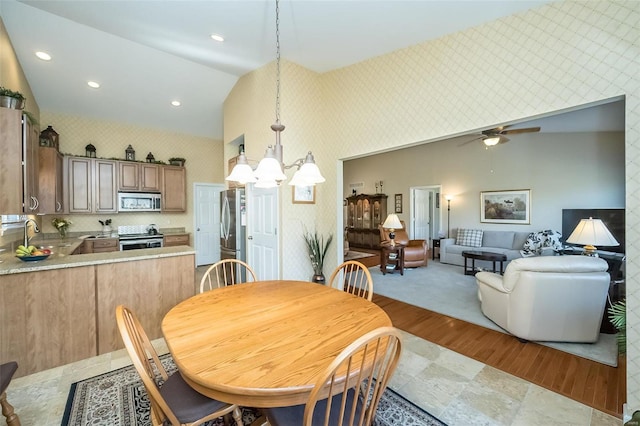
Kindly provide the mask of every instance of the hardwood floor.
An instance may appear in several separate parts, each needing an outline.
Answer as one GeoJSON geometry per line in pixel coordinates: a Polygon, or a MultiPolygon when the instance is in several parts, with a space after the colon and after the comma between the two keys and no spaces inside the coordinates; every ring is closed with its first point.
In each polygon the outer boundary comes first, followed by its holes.
{"type": "Polygon", "coordinates": [[[429,341],[496,368],[614,416],[622,418],[622,406],[626,398],[626,359],[620,356],[617,368],[608,366],[534,343],[522,343],[515,337],[479,326],[379,295],[374,294],[373,301],[386,311],[396,327],[429,341]]]}
{"type": "MultiPolygon", "coordinates": [[[[396,327],[444,347],[518,377],[614,416],[622,418],[623,403],[626,399],[626,357],[619,357],[617,368],[608,366],[534,343],[522,343],[515,337],[379,295],[374,294],[373,301],[386,311],[396,327]]],[[[354,248],[354,250],[373,253],[372,257],[357,259],[366,266],[371,267],[379,265],[379,251],[370,249],[354,248]]]]}

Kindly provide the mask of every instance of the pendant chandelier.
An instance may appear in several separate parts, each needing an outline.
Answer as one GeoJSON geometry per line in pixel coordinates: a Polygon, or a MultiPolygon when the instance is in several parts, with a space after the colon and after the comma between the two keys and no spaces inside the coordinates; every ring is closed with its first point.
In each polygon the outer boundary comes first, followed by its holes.
{"type": "Polygon", "coordinates": [[[254,171],[250,165],[243,151],[239,155],[238,160],[231,173],[225,180],[237,182],[241,184],[254,183],[257,188],[269,188],[278,186],[288,178],[283,171],[296,166],[297,170],[289,184],[297,186],[312,186],[326,181],[316,164],[312,153],[309,151],[305,158],[301,158],[295,161],[290,165],[285,165],[283,161],[283,148],[280,137],[285,128],[280,121],[280,43],[279,20],[279,0],[276,0],[276,72],[277,76],[276,83],[276,122],[270,126],[275,133],[276,139],[274,146],[268,145],[264,158],[259,163],[254,171]]]}

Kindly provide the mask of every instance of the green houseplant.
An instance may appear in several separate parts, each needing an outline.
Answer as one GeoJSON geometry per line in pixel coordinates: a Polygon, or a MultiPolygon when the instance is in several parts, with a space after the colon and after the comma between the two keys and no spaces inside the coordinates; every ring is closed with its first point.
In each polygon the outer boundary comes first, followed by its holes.
{"type": "Polygon", "coordinates": [[[22,110],[24,107],[26,98],[20,92],[11,90],[4,87],[0,85],[0,107],[22,110]]]}
{"type": "Polygon", "coordinates": [[[325,240],[324,236],[319,235],[316,230],[313,234],[305,230],[304,237],[307,247],[309,256],[314,273],[312,278],[312,282],[323,283],[326,281],[323,272],[323,266],[325,257],[334,235],[330,234],[325,240]]]}
{"type": "Polygon", "coordinates": [[[612,324],[618,331],[617,337],[618,347],[618,351],[621,355],[626,353],[626,300],[622,300],[613,304],[608,310],[609,318],[612,324]]]}

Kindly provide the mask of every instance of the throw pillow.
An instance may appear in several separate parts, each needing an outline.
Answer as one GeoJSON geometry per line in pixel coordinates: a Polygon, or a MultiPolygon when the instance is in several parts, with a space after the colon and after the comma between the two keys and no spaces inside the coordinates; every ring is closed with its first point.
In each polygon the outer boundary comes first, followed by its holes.
{"type": "Polygon", "coordinates": [[[459,229],[458,232],[456,243],[458,245],[474,247],[481,247],[482,245],[483,230],[463,229],[459,229]]]}
{"type": "Polygon", "coordinates": [[[524,257],[536,256],[542,254],[542,250],[545,248],[551,248],[554,250],[558,250],[562,249],[562,244],[560,241],[561,235],[559,232],[552,230],[543,230],[545,231],[534,232],[530,233],[524,245],[523,249],[520,254],[524,257]]]}

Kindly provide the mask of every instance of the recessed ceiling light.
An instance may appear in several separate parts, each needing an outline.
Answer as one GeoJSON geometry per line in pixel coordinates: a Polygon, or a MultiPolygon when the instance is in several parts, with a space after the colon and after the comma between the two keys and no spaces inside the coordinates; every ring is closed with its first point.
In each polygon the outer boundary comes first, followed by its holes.
{"type": "Polygon", "coordinates": [[[211,37],[214,40],[220,42],[224,42],[224,37],[218,34],[211,34],[210,38],[211,37]]]}
{"type": "Polygon", "coordinates": [[[34,54],[41,60],[47,61],[51,60],[51,56],[47,53],[42,51],[39,51],[34,54]]]}
{"type": "Polygon", "coordinates": [[[175,100],[171,102],[171,106],[172,105],[176,107],[181,106],[181,102],[176,100],[175,100]]]}
{"type": "Polygon", "coordinates": [[[89,81],[87,82],[88,86],[89,86],[93,88],[97,88],[96,89],[100,87],[100,84],[94,81],[89,81]]]}

